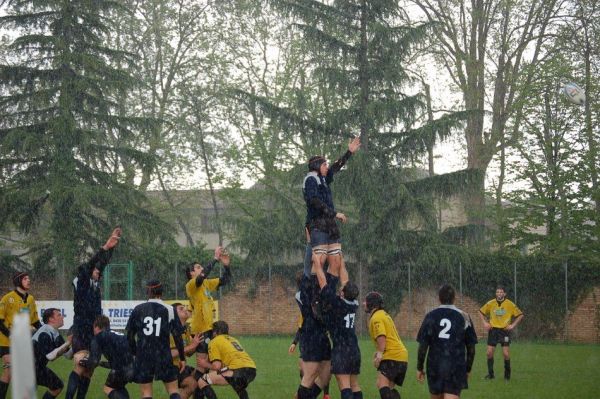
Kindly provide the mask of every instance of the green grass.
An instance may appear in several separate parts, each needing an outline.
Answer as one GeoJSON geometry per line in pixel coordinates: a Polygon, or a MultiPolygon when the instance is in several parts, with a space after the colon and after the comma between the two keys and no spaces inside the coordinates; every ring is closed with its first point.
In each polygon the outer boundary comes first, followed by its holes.
{"type": "MultiPolygon", "coordinates": [[[[491,398],[495,399],[510,398],[543,399],[600,398],[600,345],[572,345],[525,343],[514,343],[511,347],[513,378],[508,384],[501,378],[491,381],[484,381],[482,377],[486,374],[485,343],[477,345],[476,359],[469,383],[471,388],[463,392],[462,398],[491,398]]],[[[297,355],[291,356],[286,353],[292,337],[240,337],[241,343],[257,363],[257,377],[248,390],[252,399],[277,399],[292,398],[299,382],[297,355]]],[[[375,379],[375,371],[371,363],[373,348],[372,342],[362,338],[360,342],[363,359],[360,380],[365,399],[378,399],[379,395],[374,385],[375,379]]],[[[409,369],[401,392],[402,398],[429,398],[427,386],[418,384],[415,378],[417,344],[413,341],[406,342],[409,352],[409,369]]],[[[106,375],[106,369],[98,369],[92,380],[88,398],[103,398],[102,388],[106,375]]],[[[49,364],[63,380],[67,379],[73,364],[65,359],[61,359],[49,364]]],[[[216,387],[215,391],[220,399],[233,399],[237,397],[229,387],[216,387]]],[[[503,363],[500,348],[496,350],[495,365],[496,374],[501,377],[503,373],[503,363]]],[[[155,383],[155,391],[154,398],[168,398],[161,383],[155,383]]],[[[139,388],[131,383],[128,388],[132,398],[139,398],[139,388]]],[[[333,380],[330,389],[333,398],[339,398],[339,392],[336,384],[333,380]]],[[[46,389],[39,388],[38,393],[40,398],[46,389]]]]}

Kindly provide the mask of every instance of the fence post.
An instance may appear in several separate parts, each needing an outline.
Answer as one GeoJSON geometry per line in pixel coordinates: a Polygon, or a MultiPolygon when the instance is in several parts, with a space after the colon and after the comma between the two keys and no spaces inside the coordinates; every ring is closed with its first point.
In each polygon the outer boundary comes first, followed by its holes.
{"type": "Polygon", "coordinates": [[[569,311],[568,306],[568,262],[565,260],[563,264],[564,266],[564,271],[565,293],[565,342],[568,342],[568,333],[569,335],[568,322],[569,311]]]}
{"type": "Polygon", "coordinates": [[[513,274],[514,296],[514,301],[518,306],[517,291],[517,272],[516,261],[514,261],[513,270],[514,276],[513,274]]]}
{"type": "MultiPolygon", "coordinates": [[[[272,335],[272,301],[267,301],[268,303],[268,313],[269,327],[268,332],[269,330],[269,335],[272,335]]],[[[268,270],[269,286],[269,297],[273,299],[272,278],[272,267],[270,262],[269,264],[268,270]]]]}
{"type": "Polygon", "coordinates": [[[462,309],[463,305],[463,300],[464,292],[463,294],[462,275],[462,262],[459,262],[459,283],[460,299],[460,306],[462,309]]]}
{"type": "Polygon", "coordinates": [[[408,262],[408,306],[408,313],[409,311],[408,320],[408,324],[407,333],[410,337],[411,335],[411,322],[413,310],[412,309],[412,298],[411,277],[411,262],[408,262]]]}

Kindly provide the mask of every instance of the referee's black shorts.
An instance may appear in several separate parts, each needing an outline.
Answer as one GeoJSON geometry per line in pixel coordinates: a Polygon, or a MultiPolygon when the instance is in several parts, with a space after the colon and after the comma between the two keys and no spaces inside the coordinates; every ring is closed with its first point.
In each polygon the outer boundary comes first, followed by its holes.
{"type": "Polygon", "coordinates": [[[377,370],[389,380],[399,386],[402,386],[406,374],[407,368],[407,362],[391,360],[381,360],[379,366],[377,370]]]}
{"type": "Polygon", "coordinates": [[[49,390],[54,391],[63,388],[63,383],[59,377],[50,369],[46,366],[42,367],[36,367],[35,372],[37,385],[43,386],[48,388],[49,390]]]}
{"type": "Polygon", "coordinates": [[[489,330],[487,344],[489,346],[495,346],[499,344],[502,346],[510,346],[510,332],[501,328],[492,328],[489,330]]]}

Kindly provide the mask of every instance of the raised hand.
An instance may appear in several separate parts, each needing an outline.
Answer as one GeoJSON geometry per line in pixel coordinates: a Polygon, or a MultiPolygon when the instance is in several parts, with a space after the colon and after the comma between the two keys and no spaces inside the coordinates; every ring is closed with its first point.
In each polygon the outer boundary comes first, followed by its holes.
{"type": "Polygon", "coordinates": [[[105,250],[109,250],[117,246],[121,237],[122,231],[121,227],[117,227],[112,231],[111,235],[104,245],[103,248],[105,250]]]}
{"type": "Polygon", "coordinates": [[[357,136],[356,136],[349,142],[348,149],[351,153],[355,153],[360,147],[361,145],[360,138],[357,136]]]}
{"type": "Polygon", "coordinates": [[[221,253],[219,260],[224,266],[229,266],[230,264],[230,256],[226,250],[223,250],[221,253]]]}

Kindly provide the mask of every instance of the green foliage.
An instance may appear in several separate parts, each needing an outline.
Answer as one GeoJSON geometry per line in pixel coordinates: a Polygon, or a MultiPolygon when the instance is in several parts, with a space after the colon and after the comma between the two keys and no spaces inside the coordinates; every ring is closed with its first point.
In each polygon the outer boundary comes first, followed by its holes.
{"type": "Polygon", "coordinates": [[[157,237],[164,239],[170,234],[169,227],[151,213],[144,195],[124,181],[120,164],[126,162],[139,170],[150,167],[154,160],[139,149],[122,145],[119,139],[150,127],[153,121],[124,114],[117,108],[117,98],[125,94],[134,81],[119,65],[130,64],[130,54],[105,47],[105,35],[112,29],[110,13],[128,11],[119,3],[108,1],[82,1],[59,2],[48,1],[6,1],[7,14],[0,18],[0,27],[7,29],[16,29],[18,35],[7,49],[10,62],[0,66],[0,82],[2,86],[0,134],[0,210],[4,216],[0,227],[17,226],[21,232],[35,235],[44,244],[35,255],[46,261],[55,260],[60,264],[74,265],[88,247],[97,248],[114,225],[121,224],[132,242],[153,240],[157,237]]]}

